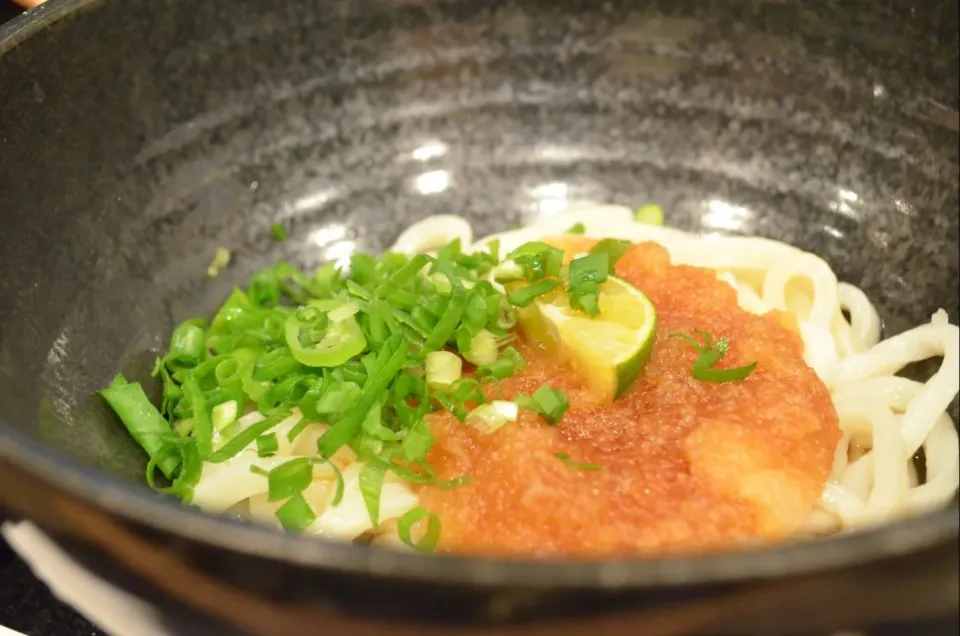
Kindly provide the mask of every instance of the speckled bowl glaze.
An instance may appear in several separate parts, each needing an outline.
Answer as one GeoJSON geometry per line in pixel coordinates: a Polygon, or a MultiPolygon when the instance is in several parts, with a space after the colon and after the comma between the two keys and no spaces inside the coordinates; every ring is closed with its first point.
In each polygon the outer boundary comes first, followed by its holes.
{"type": "Polygon", "coordinates": [[[198,512],[155,497],[141,482],[145,457],[94,394],[120,367],[140,380],[176,321],[210,311],[254,270],[282,257],[306,266],[389,245],[405,225],[430,213],[452,212],[470,217],[478,232],[493,231],[551,211],[566,198],[664,206],[670,224],[693,230],[764,235],[815,251],[877,301],[889,333],[926,320],[940,306],[958,321],[958,226],[957,3],[736,1],[402,0],[264,2],[257,0],[54,0],[0,29],[0,501],[9,516],[34,518],[84,563],[148,601],[177,633],[340,634],[643,634],[796,633],[957,612],[957,507],[856,536],[711,557],[552,563],[423,557],[296,538],[198,512]],[[208,280],[204,272],[217,246],[230,247],[235,259],[220,277],[208,280]],[[289,228],[290,241],[272,242],[269,227],[280,220],[289,228]]]}

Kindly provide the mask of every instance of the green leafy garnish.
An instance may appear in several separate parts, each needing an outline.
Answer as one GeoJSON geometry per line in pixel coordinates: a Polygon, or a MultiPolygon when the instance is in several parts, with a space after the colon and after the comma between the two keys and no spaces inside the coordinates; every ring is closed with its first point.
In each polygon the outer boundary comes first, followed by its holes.
{"type": "Polygon", "coordinates": [[[441,527],[440,521],[436,514],[422,508],[414,508],[402,516],[398,521],[397,529],[399,538],[407,545],[421,552],[431,552],[435,549],[440,537],[441,527]],[[419,540],[415,541],[412,537],[413,528],[422,520],[426,520],[427,526],[419,540]]]}
{"type": "Polygon", "coordinates": [[[602,466],[595,464],[578,462],[571,459],[567,453],[555,453],[555,456],[568,466],[576,470],[589,471],[597,471],[602,470],[602,466]]]}
{"type": "Polygon", "coordinates": [[[696,331],[703,339],[703,344],[699,343],[691,336],[684,334],[671,334],[670,338],[680,338],[688,342],[700,355],[692,369],[692,375],[695,379],[705,382],[718,383],[737,382],[745,380],[754,370],[757,366],[757,362],[739,367],[727,369],[716,369],[712,368],[726,355],[731,343],[723,336],[714,344],[712,335],[702,331],[696,331]]]}
{"type": "Polygon", "coordinates": [[[309,486],[312,480],[312,461],[308,458],[297,458],[286,462],[271,470],[268,476],[268,501],[277,501],[287,499],[293,495],[301,492],[309,486]]]}
{"type": "Polygon", "coordinates": [[[279,446],[277,438],[275,433],[270,433],[256,438],[257,453],[259,457],[268,457],[276,454],[279,446]]]}
{"type": "Polygon", "coordinates": [[[213,259],[207,269],[207,275],[212,278],[216,277],[229,263],[231,259],[231,251],[222,247],[216,249],[213,259]]]}
{"type": "Polygon", "coordinates": [[[171,478],[180,464],[180,457],[168,449],[174,439],[174,433],[171,426],[150,402],[139,383],[127,383],[122,375],[118,375],[107,389],[101,390],[100,394],[117,414],[130,433],[160,469],[166,477],[171,478]]]}
{"type": "Polygon", "coordinates": [[[660,206],[653,204],[645,204],[638,209],[635,214],[635,220],[640,223],[651,225],[663,226],[664,222],[664,213],[660,206]]]}
{"type": "Polygon", "coordinates": [[[387,464],[377,460],[369,460],[364,463],[359,476],[359,488],[369,515],[372,527],[376,528],[380,525],[379,510],[384,477],[387,469],[387,464]]]}
{"type": "Polygon", "coordinates": [[[559,283],[554,280],[544,280],[517,289],[508,295],[509,302],[521,308],[529,306],[536,298],[545,294],[551,291],[557,287],[559,283]]]}
{"type": "MultiPolygon", "coordinates": [[[[509,296],[488,280],[501,260],[499,241],[491,241],[487,251],[468,252],[455,240],[431,256],[388,253],[375,257],[357,252],[342,270],[330,264],[308,273],[284,261],[254,274],[245,289],[235,289],[209,320],[192,319],[175,326],[166,354],[157,359],[153,372],[164,392],[159,407],[152,406],[140,386],[121,377],[101,393],[149,456],[147,482],[158,490],[189,500],[206,463],[222,463],[244,452],[272,458],[314,423],[325,427],[314,456],[291,458],[268,472],[254,465],[251,470],[268,478],[268,499],[283,503],[276,516],[287,530],[302,531],[317,517],[301,494],[312,482],[314,464],[329,463],[338,481],[333,506],[343,498],[343,476],[331,460],[346,445],[362,463],[360,489],[373,526],[378,526],[383,477],[388,469],[408,483],[453,487],[469,482],[470,475],[440,483],[427,460],[435,441],[426,420],[430,413],[446,409],[462,421],[491,401],[486,398],[526,363],[510,344],[520,308],[567,281],[562,251],[542,242],[529,242],[506,256],[517,288],[509,296]],[[296,425],[283,432],[276,430],[281,422],[296,417],[296,425]],[[245,419],[255,410],[263,416],[259,422],[245,419]]],[[[552,424],[560,419],[568,406],[564,393],[546,388],[529,397],[531,407],[552,424]]],[[[408,525],[428,528],[417,549],[430,549],[440,528],[429,513],[419,513],[408,525]]],[[[218,250],[209,273],[215,275],[230,262],[229,250],[218,250]]],[[[572,272],[584,286],[597,278],[578,263],[572,272]]],[[[270,228],[276,240],[285,240],[286,230],[279,223],[270,228]]]]}
{"type": "Polygon", "coordinates": [[[633,244],[629,241],[609,238],[598,241],[589,251],[590,255],[605,254],[608,259],[608,273],[612,274],[614,270],[615,265],[629,248],[633,244]]]}
{"type": "Polygon", "coordinates": [[[566,230],[565,233],[570,234],[581,235],[586,233],[586,229],[583,223],[578,222],[566,230]]]}
{"type": "Polygon", "coordinates": [[[274,223],[271,227],[271,233],[275,241],[280,242],[284,242],[287,238],[287,231],[282,225],[278,223],[274,223]]]}
{"type": "Polygon", "coordinates": [[[558,389],[554,389],[545,383],[530,396],[521,394],[514,397],[514,402],[521,408],[539,413],[549,424],[556,425],[569,408],[569,401],[565,394],[558,389]]]}
{"type": "Polygon", "coordinates": [[[301,532],[311,525],[316,519],[316,515],[302,495],[299,492],[291,497],[276,511],[275,515],[285,529],[292,532],[301,532]]]}
{"type": "Polygon", "coordinates": [[[570,306],[592,317],[598,316],[600,312],[599,305],[600,285],[607,280],[610,264],[610,256],[604,252],[596,252],[574,259],[569,266],[569,282],[570,306]]]}

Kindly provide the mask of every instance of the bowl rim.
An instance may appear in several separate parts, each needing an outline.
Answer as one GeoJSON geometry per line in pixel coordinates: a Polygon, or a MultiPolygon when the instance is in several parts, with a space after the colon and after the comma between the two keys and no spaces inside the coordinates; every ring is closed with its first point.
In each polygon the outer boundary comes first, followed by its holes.
{"type": "MultiPolygon", "coordinates": [[[[86,464],[17,432],[9,423],[0,418],[0,462],[5,461],[62,492],[108,512],[122,520],[205,545],[297,566],[355,574],[399,577],[414,580],[483,586],[520,586],[562,588],[650,588],[782,577],[856,565],[888,557],[901,556],[948,541],[955,542],[960,534],[960,518],[956,503],[928,514],[857,532],[824,538],[707,555],[666,556],[624,559],[543,560],[457,555],[424,555],[311,537],[296,537],[262,526],[207,514],[151,492],[148,488],[86,464]]],[[[0,26],[0,58],[21,43],[62,19],[107,0],[50,0],[0,26]]]]}
{"type": "Polygon", "coordinates": [[[904,555],[951,541],[956,542],[960,529],[957,505],[874,528],[824,538],[709,554],[624,558],[557,559],[517,559],[463,555],[428,555],[374,547],[360,547],[347,542],[282,533],[268,527],[208,513],[152,492],[144,485],[129,481],[84,463],[21,434],[0,419],[0,462],[7,462],[52,487],[128,522],[212,547],[301,567],[353,574],[399,577],[404,579],[486,587],[491,586],[614,589],[667,587],[774,578],[842,568],[904,555]]]}

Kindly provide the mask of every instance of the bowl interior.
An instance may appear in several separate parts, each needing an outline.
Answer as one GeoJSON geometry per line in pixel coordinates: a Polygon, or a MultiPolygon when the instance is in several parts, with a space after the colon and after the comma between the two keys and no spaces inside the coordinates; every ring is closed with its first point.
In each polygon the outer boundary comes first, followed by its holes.
{"type": "Polygon", "coordinates": [[[72,7],[56,1],[17,32],[7,27],[0,43],[0,215],[0,418],[4,425],[91,465],[140,482],[146,458],[94,393],[118,371],[144,381],[173,324],[209,312],[257,269],[284,258],[306,267],[389,246],[406,225],[430,213],[456,213],[471,219],[478,235],[553,213],[569,199],[664,206],[669,225],[705,232],[763,235],[816,252],[878,304],[888,334],[925,321],[941,306],[958,322],[957,63],[955,3],[931,3],[916,15],[872,3],[806,4],[717,2],[702,10],[699,3],[477,2],[307,3],[133,3],[77,0],[72,7]],[[232,251],[232,264],[213,280],[204,274],[216,247],[232,251]],[[290,240],[277,244],[269,230],[276,221],[287,226],[290,240]]]}

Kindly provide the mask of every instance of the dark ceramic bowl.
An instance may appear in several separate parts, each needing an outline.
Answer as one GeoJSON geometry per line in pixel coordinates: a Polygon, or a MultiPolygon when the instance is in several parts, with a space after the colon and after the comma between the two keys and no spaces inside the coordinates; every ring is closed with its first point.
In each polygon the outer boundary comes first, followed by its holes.
{"type": "Polygon", "coordinates": [[[176,633],[452,634],[457,633],[592,634],[789,633],[945,615],[958,611],[958,507],[853,536],[754,551],[695,558],[574,562],[535,562],[423,557],[298,538],[196,512],[155,496],[141,483],[145,457],[94,394],[120,368],[140,379],[176,321],[209,311],[255,270],[283,256],[310,267],[355,249],[380,250],[413,220],[431,213],[454,212],[471,218],[480,232],[502,229],[535,213],[544,195],[665,206],[670,223],[687,229],[764,235],[815,251],[878,302],[889,334],[925,320],[940,306],[958,321],[957,3],[677,0],[659,2],[386,0],[312,2],[247,0],[54,0],[0,29],[0,502],[9,516],[35,519],[85,564],[161,609],[176,633]],[[233,249],[234,263],[213,281],[203,274],[216,246],[233,249]],[[282,219],[293,239],[275,244],[268,229],[282,219]]]}

